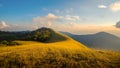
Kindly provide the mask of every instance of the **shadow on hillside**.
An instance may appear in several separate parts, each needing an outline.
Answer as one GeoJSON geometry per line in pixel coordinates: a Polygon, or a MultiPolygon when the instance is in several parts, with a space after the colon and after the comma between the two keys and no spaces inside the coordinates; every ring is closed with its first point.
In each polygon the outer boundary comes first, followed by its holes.
{"type": "Polygon", "coordinates": [[[58,34],[54,34],[46,41],[42,43],[50,43],[59,42],[67,40],[67,38],[58,34]]]}

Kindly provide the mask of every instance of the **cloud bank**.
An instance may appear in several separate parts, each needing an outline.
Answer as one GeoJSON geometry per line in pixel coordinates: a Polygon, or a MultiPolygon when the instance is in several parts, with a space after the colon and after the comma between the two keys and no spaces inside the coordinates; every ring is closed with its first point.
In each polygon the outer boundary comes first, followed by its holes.
{"type": "Polygon", "coordinates": [[[107,8],[107,6],[103,5],[98,5],[98,8],[107,8]]]}
{"type": "Polygon", "coordinates": [[[54,14],[50,13],[49,13],[45,16],[37,16],[33,18],[32,23],[27,24],[23,23],[25,24],[10,24],[8,25],[5,21],[1,21],[0,28],[1,30],[12,31],[21,31],[28,30],[32,30],[43,27],[47,27],[55,29],[61,27],[65,27],[63,26],[68,27],[70,26],[71,28],[73,24],[74,27],[75,24],[78,25],[77,23],[79,23],[77,22],[81,20],[79,16],[70,15],[58,16],[54,14]]]}
{"type": "Polygon", "coordinates": [[[50,13],[48,15],[44,16],[38,16],[33,18],[33,22],[37,24],[39,28],[40,27],[54,27],[56,23],[57,25],[59,22],[59,26],[62,24],[70,22],[76,22],[80,20],[80,17],[78,16],[68,15],[62,16],[58,16],[54,14],[50,13]]]}
{"type": "Polygon", "coordinates": [[[98,8],[103,9],[107,8],[112,11],[115,12],[116,12],[120,11],[120,1],[115,1],[117,2],[112,3],[109,5],[108,6],[104,5],[98,5],[98,8]]]}
{"type": "Polygon", "coordinates": [[[51,26],[54,21],[57,20],[58,17],[53,14],[49,13],[47,16],[43,16],[43,17],[40,16],[33,18],[33,22],[40,23],[38,24],[42,26],[40,27],[46,27],[51,26]]]}
{"type": "Polygon", "coordinates": [[[109,7],[109,9],[115,12],[120,11],[120,1],[119,1],[112,3],[109,7]]]}
{"type": "Polygon", "coordinates": [[[37,28],[34,24],[30,23],[32,24],[8,24],[4,21],[1,21],[0,26],[0,30],[7,31],[19,31],[32,30],[37,29],[37,28]]]}
{"type": "Polygon", "coordinates": [[[9,27],[5,21],[1,21],[0,28],[1,29],[8,27],[9,27]]]}

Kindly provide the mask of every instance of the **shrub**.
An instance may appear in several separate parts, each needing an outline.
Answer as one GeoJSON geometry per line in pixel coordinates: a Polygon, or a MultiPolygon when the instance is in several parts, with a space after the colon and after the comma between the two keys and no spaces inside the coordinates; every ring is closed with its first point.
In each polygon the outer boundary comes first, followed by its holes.
{"type": "Polygon", "coordinates": [[[9,46],[14,45],[18,45],[20,44],[16,42],[3,40],[3,41],[0,42],[0,44],[6,46],[6,45],[9,46]]]}
{"type": "Polygon", "coordinates": [[[9,42],[10,47],[12,45],[19,45],[19,43],[15,42],[9,42]]]}
{"type": "Polygon", "coordinates": [[[4,39],[1,43],[1,44],[6,45],[8,45],[10,43],[5,40],[4,39]]]}

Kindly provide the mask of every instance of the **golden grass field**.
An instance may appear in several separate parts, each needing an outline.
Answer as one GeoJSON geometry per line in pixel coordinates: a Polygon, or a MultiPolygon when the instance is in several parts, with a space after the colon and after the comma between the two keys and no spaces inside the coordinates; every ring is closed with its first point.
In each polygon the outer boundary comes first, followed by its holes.
{"type": "Polygon", "coordinates": [[[120,52],[115,52],[111,51],[99,50],[91,49],[87,47],[80,43],[79,43],[68,37],[67,40],[63,41],[56,42],[52,43],[43,43],[32,41],[15,41],[17,42],[21,44],[22,45],[16,46],[14,46],[0,47],[0,68],[119,68],[120,66],[120,52]]]}

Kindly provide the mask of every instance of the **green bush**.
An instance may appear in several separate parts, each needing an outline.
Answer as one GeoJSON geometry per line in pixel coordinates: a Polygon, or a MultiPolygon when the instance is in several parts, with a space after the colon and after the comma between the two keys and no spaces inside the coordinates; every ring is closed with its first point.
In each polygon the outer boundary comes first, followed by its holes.
{"type": "Polygon", "coordinates": [[[0,44],[7,45],[10,43],[5,40],[4,40],[0,42],[2,43],[0,44]]]}
{"type": "Polygon", "coordinates": [[[19,43],[15,42],[9,42],[10,47],[12,45],[19,45],[19,43]]]}
{"type": "Polygon", "coordinates": [[[1,45],[4,46],[2,45],[7,46],[18,45],[20,44],[16,42],[3,40],[3,41],[0,42],[1,45]]]}

